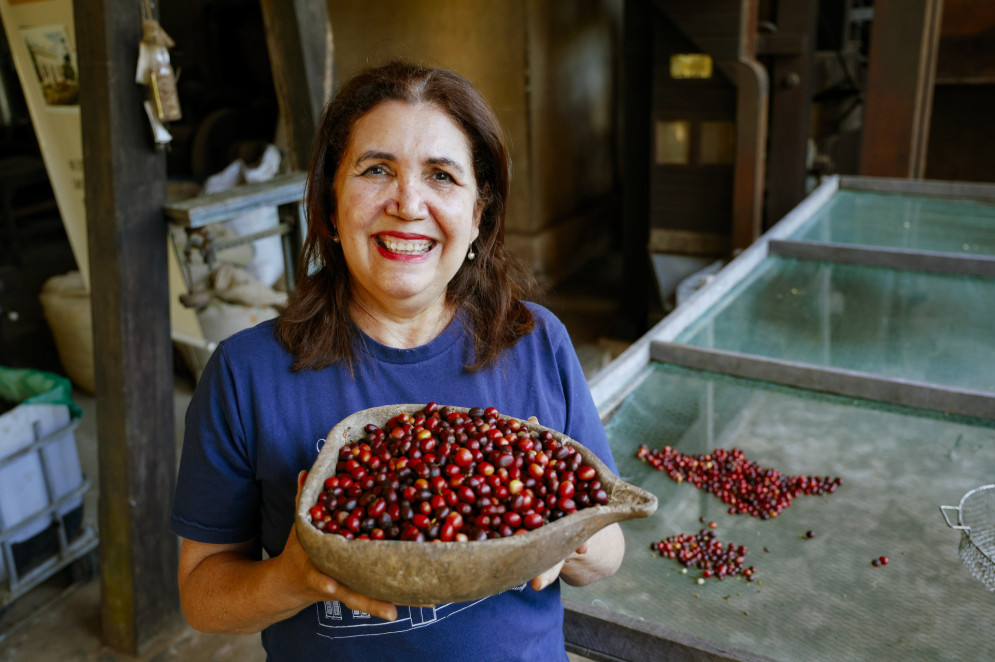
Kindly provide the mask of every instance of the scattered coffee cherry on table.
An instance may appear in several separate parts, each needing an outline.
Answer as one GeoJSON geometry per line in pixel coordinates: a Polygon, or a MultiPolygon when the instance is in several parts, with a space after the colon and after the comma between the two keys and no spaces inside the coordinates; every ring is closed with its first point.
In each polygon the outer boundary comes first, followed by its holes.
{"type": "Polygon", "coordinates": [[[696,534],[685,533],[677,534],[651,544],[651,549],[657,552],[663,557],[676,560],[686,568],[696,568],[702,571],[697,581],[700,585],[706,579],[714,577],[721,581],[724,577],[741,575],[748,581],[753,581],[756,573],[754,566],[744,567],[747,550],[746,546],[732,543],[725,544],[718,540],[713,529],[703,528],[696,534]]]}
{"type": "Polygon", "coordinates": [[[423,541],[477,541],[525,533],[587,507],[607,504],[610,498],[597,476],[597,472],[572,445],[560,443],[552,433],[532,431],[518,421],[501,416],[494,407],[472,409],[463,412],[429,403],[421,411],[396,415],[383,426],[366,425],[363,438],[345,443],[339,452],[335,474],[326,479],[318,499],[309,512],[315,528],[351,539],[423,541]]]}
{"type": "Polygon", "coordinates": [[[887,556],[880,556],[880,557],[873,559],[871,564],[876,567],[889,564],[889,560],[887,556]]]}
{"type": "Polygon", "coordinates": [[[687,482],[716,496],[729,505],[729,514],[746,514],[766,519],[775,517],[791,504],[793,498],[804,495],[833,493],[842,483],[842,479],[825,476],[786,476],[774,469],[763,467],[747,458],[741,449],[717,449],[707,454],[693,455],[681,453],[669,446],[652,451],[643,443],[634,455],[679,483],[687,482]]]}

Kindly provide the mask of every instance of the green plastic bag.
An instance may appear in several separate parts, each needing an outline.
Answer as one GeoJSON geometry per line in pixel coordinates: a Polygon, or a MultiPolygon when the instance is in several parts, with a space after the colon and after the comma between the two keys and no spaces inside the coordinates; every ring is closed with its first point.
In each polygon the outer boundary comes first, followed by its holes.
{"type": "Polygon", "coordinates": [[[0,366],[0,398],[23,404],[62,404],[68,406],[72,418],[82,418],[83,411],[72,399],[72,385],[69,379],[53,373],[31,369],[15,368],[0,366]]]}

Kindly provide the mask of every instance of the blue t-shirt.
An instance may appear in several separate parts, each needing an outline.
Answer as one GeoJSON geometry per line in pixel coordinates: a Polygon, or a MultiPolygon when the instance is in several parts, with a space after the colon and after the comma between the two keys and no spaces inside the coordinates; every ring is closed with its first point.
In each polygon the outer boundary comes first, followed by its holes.
{"type": "MultiPolygon", "coordinates": [[[[473,359],[472,340],[460,315],[431,343],[414,349],[393,349],[362,335],[352,372],[342,363],[317,371],[291,372],[292,355],[276,340],[274,322],[265,322],[221,342],[204,370],[187,413],[184,441],[171,522],[172,530],[181,537],[205,543],[224,544],[258,538],[270,557],[280,553],[293,523],[297,474],[313,465],[327,433],[342,419],[356,411],[379,405],[436,402],[440,405],[494,407],[502,414],[522,418],[536,416],[541,423],[582,442],[615,471],[606,436],[566,328],[547,309],[529,303],[537,328],[486,370],[471,373],[463,367],[473,359]]],[[[352,610],[337,602],[320,602],[263,631],[262,639],[270,660],[542,660],[565,660],[559,583],[537,592],[527,584],[481,600],[423,608],[398,606],[398,620],[389,622],[352,610]]]]}

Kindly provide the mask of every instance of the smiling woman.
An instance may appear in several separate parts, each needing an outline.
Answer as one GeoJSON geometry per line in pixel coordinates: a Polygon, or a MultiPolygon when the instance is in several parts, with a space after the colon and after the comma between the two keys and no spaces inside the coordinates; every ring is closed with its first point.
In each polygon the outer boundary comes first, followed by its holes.
{"type": "Polygon", "coordinates": [[[479,210],[470,149],[466,136],[443,109],[435,104],[389,101],[381,104],[355,122],[348,148],[333,180],[337,211],[330,220],[338,234],[351,279],[352,317],[361,330],[380,342],[415,348],[433,339],[452,319],[456,310],[446,299],[447,285],[465,261],[470,245],[479,233],[479,210]]]}
{"type": "MultiPolygon", "coordinates": [[[[440,332],[459,310],[471,319],[475,355],[469,363],[474,369],[484,368],[535,326],[533,316],[521,302],[536,292],[531,274],[506,255],[504,248],[505,205],[510,184],[510,162],[501,127],[489,105],[470,82],[452,71],[425,68],[401,61],[361,72],[344,86],[326,108],[317,131],[307,187],[308,231],[301,265],[323,265],[323,269],[298,276],[298,286],[278,326],[279,338],[295,353],[297,368],[322,368],[340,360],[352,362],[359,329],[379,340],[393,335],[393,342],[416,343],[423,323],[433,320],[429,334],[440,332]],[[371,242],[397,258],[409,251],[390,251],[384,241],[424,242],[445,240],[422,231],[431,224],[438,233],[443,227],[435,212],[445,213],[446,227],[452,227],[453,204],[466,205],[468,195],[472,201],[471,210],[461,209],[461,222],[470,221],[468,240],[460,247],[448,240],[429,260],[451,273],[441,302],[431,299],[438,291],[425,290],[419,298],[406,303],[394,299],[401,309],[388,311],[368,299],[373,293],[360,280],[359,265],[349,262],[354,253],[342,243],[371,242]],[[377,189],[381,196],[370,213],[380,214],[386,231],[377,236],[347,237],[339,230],[340,216],[357,214],[340,195],[353,191],[345,184],[355,179],[369,183],[366,192],[377,189]]],[[[386,268],[388,256],[368,263],[371,269],[386,268]]],[[[399,268],[388,271],[400,280],[399,268]]]]}
{"type": "MultiPolygon", "coordinates": [[[[327,107],[319,127],[306,190],[308,231],[297,285],[281,318],[239,333],[219,344],[199,381],[189,408],[171,527],[183,539],[178,576],[183,613],[196,629],[219,632],[261,632],[269,660],[565,660],[559,579],[580,587],[614,573],[624,557],[624,540],[617,523],[601,529],[574,552],[526,584],[480,600],[443,605],[405,606],[371,598],[348,588],[349,568],[337,574],[343,584],[318,570],[298,541],[294,520],[301,471],[314,464],[329,429],[356,412],[385,404],[438,402],[457,407],[491,407],[521,420],[531,417],[580,442],[617,473],[603,428],[566,328],[547,309],[526,301],[533,281],[505,255],[503,238],[510,169],[503,133],[487,103],[467,80],[449,71],[398,62],[364,72],[345,85],[327,107]]],[[[430,498],[403,504],[398,496],[398,516],[446,517],[430,498]]],[[[349,513],[375,526],[358,493],[349,513]]],[[[485,480],[476,474],[451,480],[485,480]]]]}

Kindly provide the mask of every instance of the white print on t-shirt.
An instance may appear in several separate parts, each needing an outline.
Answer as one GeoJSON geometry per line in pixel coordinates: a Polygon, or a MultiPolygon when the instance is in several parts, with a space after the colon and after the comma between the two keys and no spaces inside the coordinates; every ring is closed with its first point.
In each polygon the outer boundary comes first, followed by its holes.
{"type": "Polygon", "coordinates": [[[330,639],[341,639],[404,633],[411,630],[432,625],[480,602],[455,603],[431,607],[397,606],[397,619],[391,622],[374,619],[368,614],[354,610],[344,609],[338,601],[317,603],[318,635],[330,639]]]}
{"type": "MultiPolygon", "coordinates": [[[[474,606],[487,598],[471,602],[443,604],[432,607],[397,606],[397,619],[391,622],[374,619],[368,614],[354,610],[344,609],[340,602],[334,601],[317,603],[318,635],[330,639],[340,639],[395,634],[399,634],[419,628],[431,626],[449,617],[474,606]]],[[[524,590],[526,583],[512,589],[518,591],[524,590]]]]}

